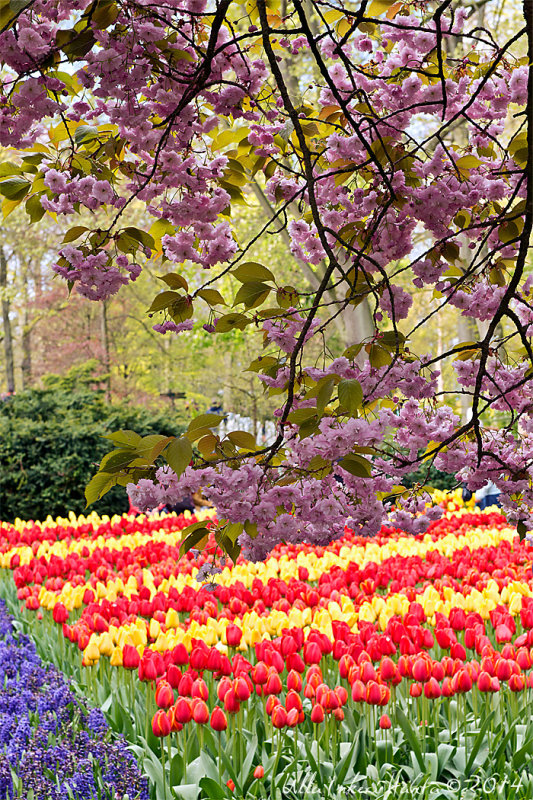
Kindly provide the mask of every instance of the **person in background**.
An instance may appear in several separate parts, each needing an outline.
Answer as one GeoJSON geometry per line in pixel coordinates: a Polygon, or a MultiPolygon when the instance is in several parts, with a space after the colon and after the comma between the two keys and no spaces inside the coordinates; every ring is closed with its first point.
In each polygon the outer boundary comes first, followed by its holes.
{"type": "Polygon", "coordinates": [[[481,489],[475,492],[476,504],[481,510],[494,505],[500,505],[499,500],[499,496],[500,492],[497,486],[492,481],[488,481],[481,489]]]}

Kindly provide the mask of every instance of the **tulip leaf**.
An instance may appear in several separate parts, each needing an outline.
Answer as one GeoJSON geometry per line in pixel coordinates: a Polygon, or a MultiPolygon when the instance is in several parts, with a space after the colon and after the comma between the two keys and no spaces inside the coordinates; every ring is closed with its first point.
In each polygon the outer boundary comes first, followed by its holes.
{"type": "Polygon", "coordinates": [[[490,724],[496,713],[493,709],[485,718],[481,727],[477,735],[472,748],[470,752],[468,761],[465,768],[465,776],[469,776],[471,773],[474,766],[475,760],[481,746],[485,740],[485,737],[490,724]]]}
{"type": "Polygon", "coordinates": [[[395,712],[396,720],[400,726],[409,745],[415,756],[419,766],[424,774],[426,770],[426,766],[420,747],[419,741],[408,719],[401,708],[397,707],[395,712]]]}

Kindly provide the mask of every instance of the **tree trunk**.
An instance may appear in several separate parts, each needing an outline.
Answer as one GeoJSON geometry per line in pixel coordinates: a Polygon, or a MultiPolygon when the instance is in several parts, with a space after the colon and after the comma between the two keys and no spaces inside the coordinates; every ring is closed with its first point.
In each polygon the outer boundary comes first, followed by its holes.
{"type": "Polygon", "coordinates": [[[105,371],[106,400],[111,403],[111,384],[109,334],[107,310],[108,310],[108,301],[104,300],[101,304],[101,342],[103,350],[103,363],[105,371]]]}
{"type": "MultiPolygon", "coordinates": [[[[224,413],[232,411],[232,391],[229,382],[225,382],[223,389],[222,404],[224,413]]],[[[224,366],[226,375],[229,379],[232,374],[232,355],[230,351],[226,351],[224,355],[224,366]]]]}
{"type": "Polygon", "coordinates": [[[0,245],[0,292],[2,299],[2,317],[4,336],[4,350],[7,392],[11,395],[15,390],[14,365],[13,342],[10,315],[10,303],[7,294],[7,263],[3,249],[0,245]]]}
{"type": "Polygon", "coordinates": [[[27,299],[24,310],[24,317],[22,333],[22,359],[21,363],[22,389],[26,390],[31,387],[32,379],[32,363],[31,340],[31,328],[29,318],[27,299]]]}

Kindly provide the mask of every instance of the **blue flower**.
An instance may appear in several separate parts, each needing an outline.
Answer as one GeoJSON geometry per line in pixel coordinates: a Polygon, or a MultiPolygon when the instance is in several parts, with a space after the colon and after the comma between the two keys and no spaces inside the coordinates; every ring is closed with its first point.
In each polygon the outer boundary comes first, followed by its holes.
{"type": "Polygon", "coordinates": [[[149,800],[148,785],[123,737],[113,739],[101,709],[88,709],[76,696],[63,675],[53,665],[42,665],[34,645],[27,636],[15,636],[4,602],[0,600],[0,800],[13,800],[15,795],[12,772],[22,784],[24,797],[32,791],[35,800],[63,800],[70,793],[78,800],[93,800],[98,797],[122,797],[126,794],[133,800],[149,800]]]}

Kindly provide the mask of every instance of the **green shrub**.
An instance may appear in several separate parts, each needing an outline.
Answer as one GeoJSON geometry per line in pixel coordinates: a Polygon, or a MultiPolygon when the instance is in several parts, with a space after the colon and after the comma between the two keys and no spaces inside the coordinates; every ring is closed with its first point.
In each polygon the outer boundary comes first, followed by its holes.
{"type": "MultiPolygon", "coordinates": [[[[181,421],[143,407],[106,403],[101,392],[90,387],[95,384],[94,365],[90,363],[73,369],[64,377],[50,376],[44,380],[44,388],[21,392],[0,402],[0,520],[11,521],[16,517],[37,520],[44,519],[47,515],[64,516],[71,510],[78,514],[85,511],[84,489],[100,460],[111,448],[111,443],[101,437],[120,428],[132,429],[144,436],[153,433],[177,435],[186,427],[181,421]]],[[[101,514],[121,513],[129,508],[125,488],[115,487],[103,498],[89,508],[101,514]]]]}

